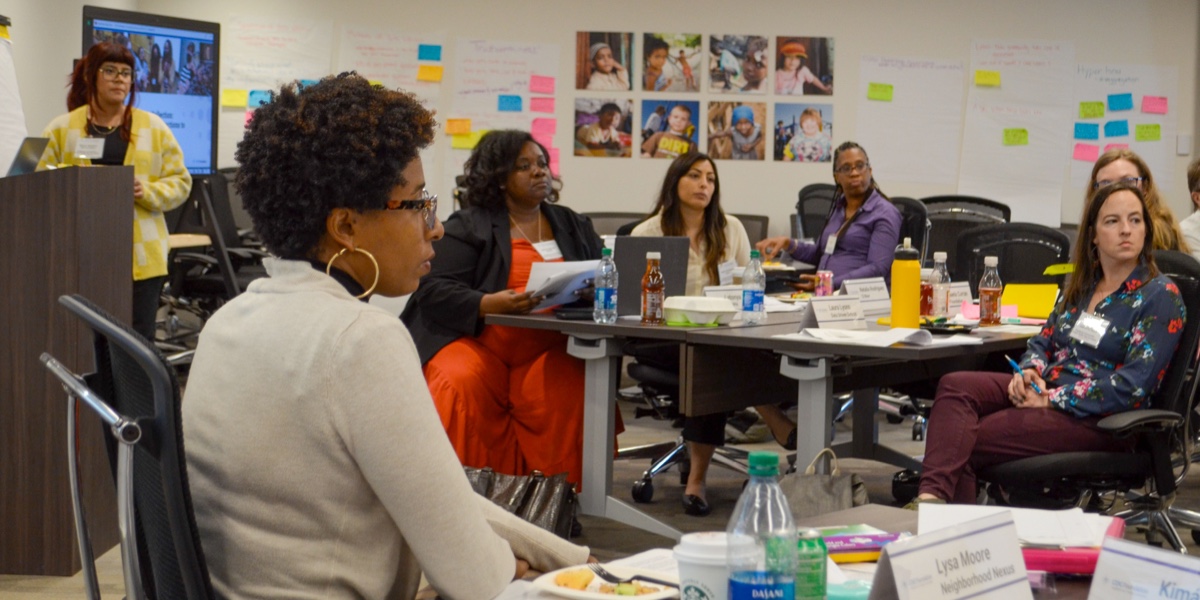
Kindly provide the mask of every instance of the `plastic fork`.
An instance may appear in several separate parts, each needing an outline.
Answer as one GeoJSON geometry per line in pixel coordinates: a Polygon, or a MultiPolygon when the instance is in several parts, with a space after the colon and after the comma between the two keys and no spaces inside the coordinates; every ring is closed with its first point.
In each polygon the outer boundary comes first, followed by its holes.
{"type": "Polygon", "coordinates": [[[599,563],[590,563],[586,566],[603,580],[614,584],[629,583],[635,580],[669,587],[679,589],[679,584],[657,579],[640,575],[636,575],[626,578],[619,577],[603,568],[599,563]]]}

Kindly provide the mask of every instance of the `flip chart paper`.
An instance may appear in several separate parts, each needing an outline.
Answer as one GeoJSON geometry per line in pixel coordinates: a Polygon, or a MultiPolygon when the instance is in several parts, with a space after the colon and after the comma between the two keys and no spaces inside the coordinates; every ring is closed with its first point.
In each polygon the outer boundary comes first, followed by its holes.
{"type": "Polygon", "coordinates": [[[1112,94],[1108,95],[1108,111],[1118,111],[1133,110],[1133,97],[1132,93],[1121,93],[1119,94],[1112,94]]]}
{"type": "Polygon", "coordinates": [[[555,98],[551,97],[532,97],[530,100],[530,109],[532,112],[551,113],[555,113],[555,98]]]}
{"type": "Polygon", "coordinates": [[[1120,137],[1129,135],[1129,125],[1127,120],[1116,120],[1105,123],[1104,129],[1105,137],[1120,137]]]}
{"type": "Polygon", "coordinates": [[[1074,125],[1074,139],[1081,139],[1092,140],[1099,139],[1099,124],[1093,123],[1082,123],[1076,122],[1074,125]]]}
{"type": "Polygon", "coordinates": [[[440,82],[443,78],[444,67],[440,65],[419,65],[417,73],[417,80],[427,82],[440,82]]]}
{"type": "Polygon", "coordinates": [[[427,61],[441,61],[442,49],[442,45],[428,44],[420,44],[418,47],[418,60],[427,61]]]}
{"type": "Polygon", "coordinates": [[[983,87],[999,87],[1001,84],[1001,75],[999,71],[981,70],[975,70],[975,85],[983,87]]]}
{"type": "Polygon", "coordinates": [[[1142,97],[1142,112],[1152,114],[1166,114],[1168,111],[1168,101],[1167,97],[1157,96],[1151,96],[1147,95],[1142,97]]]}
{"type": "Polygon", "coordinates": [[[1006,128],[1003,133],[1003,144],[1007,146],[1027,146],[1029,143],[1029,135],[1028,130],[1021,128],[1006,128]]]}
{"type": "Polygon", "coordinates": [[[221,92],[221,106],[226,107],[230,107],[243,108],[247,107],[249,98],[249,91],[242,89],[223,89],[221,92]]]}
{"type": "Polygon", "coordinates": [[[471,119],[447,119],[445,127],[445,133],[452,135],[462,135],[470,133],[471,123],[471,119]]]}
{"type": "Polygon", "coordinates": [[[1137,124],[1135,127],[1135,140],[1140,142],[1157,141],[1161,141],[1161,125],[1156,123],[1154,124],[1137,124]]]}
{"type": "Polygon", "coordinates": [[[1096,161],[1099,156],[1100,150],[1099,146],[1091,144],[1078,143],[1074,145],[1073,159],[1076,160],[1092,162],[1096,161]]]}
{"type": "Polygon", "coordinates": [[[870,82],[868,86],[868,92],[867,96],[869,100],[889,102],[893,100],[894,85],[890,84],[870,82]]]}
{"type": "Polygon", "coordinates": [[[529,91],[533,93],[546,94],[553,94],[555,90],[555,85],[556,81],[554,77],[538,75],[530,75],[529,91]]]}
{"type": "Polygon", "coordinates": [[[1084,119],[1103,118],[1105,113],[1104,102],[1080,102],[1079,109],[1079,118],[1084,119]]]}
{"type": "Polygon", "coordinates": [[[516,95],[500,95],[498,98],[498,111],[503,112],[520,112],[522,109],[522,100],[520,96],[516,95]]]}

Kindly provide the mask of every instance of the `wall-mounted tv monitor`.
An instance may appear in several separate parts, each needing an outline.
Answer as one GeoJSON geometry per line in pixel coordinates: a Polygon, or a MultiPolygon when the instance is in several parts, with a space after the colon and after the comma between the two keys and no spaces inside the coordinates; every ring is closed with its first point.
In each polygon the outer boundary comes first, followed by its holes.
{"type": "Polygon", "coordinates": [[[135,58],[134,83],[137,91],[136,107],[158,115],[170,126],[183,151],[186,166],[192,175],[209,175],[216,171],[220,24],[90,6],[83,6],[83,54],[100,41],[113,41],[129,47],[135,58]]]}

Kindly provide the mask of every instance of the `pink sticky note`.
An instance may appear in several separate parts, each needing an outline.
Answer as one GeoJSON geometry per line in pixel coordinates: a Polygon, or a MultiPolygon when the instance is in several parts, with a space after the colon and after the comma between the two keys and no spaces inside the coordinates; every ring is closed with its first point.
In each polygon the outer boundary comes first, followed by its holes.
{"type": "Polygon", "coordinates": [[[555,113],[555,97],[530,97],[530,112],[555,113]]]}
{"type": "Polygon", "coordinates": [[[555,90],[555,78],[546,76],[536,75],[530,75],[529,91],[533,93],[553,94],[555,90]]]}
{"type": "Polygon", "coordinates": [[[1108,144],[1104,147],[1104,153],[1114,149],[1124,149],[1129,148],[1129,144],[1119,143],[1114,143],[1108,144]]]}
{"type": "Polygon", "coordinates": [[[1008,318],[1018,318],[1018,305],[1001,305],[1001,317],[1008,318]]]}
{"type": "Polygon", "coordinates": [[[548,150],[550,154],[550,168],[553,175],[558,176],[559,172],[559,158],[560,154],[558,148],[550,147],[548,150]]]}
{"type": "Polygon", "coordinates": [[[972,302],[964,300],[961,305],[960,312],[963,318],[969,320],[978,320],[979,318],[980,309],[979,305],[972,302]]]}
{"type": "Polygon", "coordinates": [[[251,109],[246,111],[244,119],[244,127],[247,128],[250,126],[254,113],[254,109],[251,109]]]}
{"type": "Polygon", "coordinates": [[[1074,145],[1073,159],[1082,161],[1093,162],[1098,159],[1100,152],[1100,146],[1089,144],[1078,143],[1074,145]]]}
{"type": "Polygon", "coordinates": [[[531,133],[536,134],[540,133],[553,134],[556,132],[556,119],[552,118],[536,118],[532,120],[531,133]]]}
{"type": "Polygon", "coordinates": [[[544,147],[549,148],[553,147],[553,135],[549,133],[535,131],[530,134],[533,139],[544,147]]]}
{"type": "Polygon", "coordinates": [[[1168,111],[1168,101],[1167,97],[1151,96],[1147,95],[1142,97],[1142,112],[1153,114],[1166,114],[1168,111]]]}

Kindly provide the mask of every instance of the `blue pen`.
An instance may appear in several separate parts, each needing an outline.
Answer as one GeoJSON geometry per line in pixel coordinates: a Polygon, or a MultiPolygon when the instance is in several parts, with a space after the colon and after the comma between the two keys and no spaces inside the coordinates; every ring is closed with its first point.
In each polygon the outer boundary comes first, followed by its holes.
{"type": "MultiPolygon", "coordinates": [[[[1022,375],[1022,371],[1018,363],[1015,362],[1011,357],[1005,356],[1006,359],[1010,364],[1013,368],[1014,372],[1019,375],[1022,375]]],[[[1030,383],[1035,392],[1039,395],[1043,393],[1039,386],[1033,380],[1030,383]]]]}

